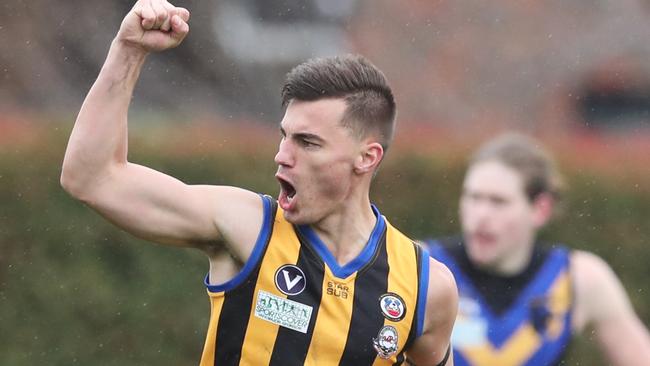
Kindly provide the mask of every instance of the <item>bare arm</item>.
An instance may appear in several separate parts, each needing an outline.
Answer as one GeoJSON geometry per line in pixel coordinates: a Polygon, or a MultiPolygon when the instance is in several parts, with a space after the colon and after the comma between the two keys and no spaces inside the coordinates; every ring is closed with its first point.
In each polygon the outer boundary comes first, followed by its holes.
{"type": "Polygon", "coordinates": [[[576,289],[575,329],[582,330],[586,327],[593,327],[598,342],[611,364],[619,366],[633,366],[650,365],[650,334],[636,314],[620,281],[608,265],[599,257],[590,253],[578,251],[572,254],[571,263],[576,289]]]}
{"type": "MultiPolygon", "coordinates": [[[[452,274],[442,263],[430,258],[429,284],[424,327],[422,335],[418,338],[407,352],[408,359],[418,366],[432,366],[439,365],[443,360],[450,345],[450,337],[458,309],[458,294],[456,285],[452,274]]],[[[444,365],[453,366],[453,358],[451,354],[444,365]]]]}
{"type": "Polygon", "coordinates": [[[86,203],[113,223],[142,238],[168,244],[199,247],[212,252],[215,243],[228,242],[233,244],[235,253],[245,258],[250,251],[260,227],[262,218],[262,203],[255,193],[231,187],[192,186],[159,172],[127,161],[127,116],[129,103],[142,66],[149,52],[166,50],[180,44],[189,31],[189,13],[186,9],[175,7],[164,0],[139,0],[123,20],[119,31],[110,48],[107,58],[97,79],[88,94],[79,113],[66,150],[60,182],[70,194],[86,203]]]}

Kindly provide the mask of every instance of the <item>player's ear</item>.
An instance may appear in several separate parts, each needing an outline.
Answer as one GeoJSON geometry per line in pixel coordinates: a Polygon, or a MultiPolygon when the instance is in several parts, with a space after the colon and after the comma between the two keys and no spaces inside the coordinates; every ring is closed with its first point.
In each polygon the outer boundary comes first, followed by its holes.
{"type": "Polygon", "coordinates": [[[370,172],[374,172],[381,161],[383,157],[384,152],[383,148],[379,142],[373,141],[366,141],[362,146],[361,150],[358,155],[354,165],[354,169],[357,174],[364,174],[370,172]]]}
{"type": "Polygon", "coordinates": [[[544,192],[535,197],[532,203],[534,215],[533,217],[533,221],[536,227],[540,228],[546,224],[551,219],[553,212],[555,202],[553,197],[550,193],[544,192]]]}

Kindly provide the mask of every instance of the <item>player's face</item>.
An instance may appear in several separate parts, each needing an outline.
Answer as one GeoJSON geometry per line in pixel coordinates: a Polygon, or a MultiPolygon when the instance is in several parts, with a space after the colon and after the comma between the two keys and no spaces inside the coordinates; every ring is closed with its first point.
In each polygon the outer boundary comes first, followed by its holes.
{"type": "Polygon", "coordinates": [[[354,137],[349,129],[341,125],[341,119],[346,108],[345,102],[341,99],[323,99],[316,101],[292,101],[287,108],[281,124],[282,139],[275,160],[278,166],[276,177],[280,183],[278,202],[287,220],[295,224],[311,224],[317,222],[332,213],[345,207],[354,184],[354,162],[360,151],[360,141],[354,137]]]}
{"type": "Polygon", "coordinates": [[[471,260],[478,265],[491,267],[496,266],[511,254],[520,251],[522,245],[528,245],[533,239],[536,228],[534,207],[524,193],[524,181],[518,172],[499,162],[493,161],[485,161],[473,165],[468,171],[465,178],[460,204],[460,217],[468,254],[471,260]]]}

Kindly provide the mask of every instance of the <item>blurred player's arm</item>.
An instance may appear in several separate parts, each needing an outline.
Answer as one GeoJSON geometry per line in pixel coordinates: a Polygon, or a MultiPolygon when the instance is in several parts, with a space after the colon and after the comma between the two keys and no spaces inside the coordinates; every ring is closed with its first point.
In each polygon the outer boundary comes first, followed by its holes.
{"type": "Polygon", "coordinates": [[[619,366],[639,366],[650,365],[650,334],[635,312],[619,279],[604,260],[594,254],[582,251],[574,251],[571,260],[572,274],[574,278],[576,298],[575,317],[575,328],[581,330],[586,327],[593,328],[599,345],[612,365],[619,366]]]}
{"type": "MultiPolygon", "coordinates": [[[[173,48],[180,44],[189,31],[189,12],[183,8],[176,7],[163,0],[140,0],[125,17],[111,46],[106,60],[79,113],[66,150],[61,177],[61,184],[71,195],[83,201],[115,224],[141,238],[172,245],[200,247],[210,253],[220,251],[224,242],[235,243],[234,255],[250,253],[262,223],[262,202],[257,194],[233,187],[191,186],[160,172],[127,161],[127,116],[129,103],[142,66],[148,53],[173,48]]],[[[170,87],[169,93],[180,95],[180,91],[170,87]]]]}
{"type": "Polygon", "coordinates": [[[450,342],[450,337],[458,309],[458,291],[452,274],[444,265],[430,257],[429,285],[427,299],[425,321],[422,335],[416,339],[413,345],[406,351],[409,362],[414,365],[421,366],[435,366],[440,365],[453,366],[453,360],[450,342]]]}

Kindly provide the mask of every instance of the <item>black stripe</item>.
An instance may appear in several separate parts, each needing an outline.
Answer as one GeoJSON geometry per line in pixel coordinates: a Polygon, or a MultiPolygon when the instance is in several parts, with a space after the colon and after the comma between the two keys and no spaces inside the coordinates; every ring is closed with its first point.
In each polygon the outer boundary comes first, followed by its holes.
{"type": "MultiPolygon", "coordinates": [[[[238,365],[241,357],[241,354],[254,296],[254,292],[262,263],[273,231],[273,227],[271,227],[265,244],[264,251],[259,260],[255,268],[244,282],[237,287],[225,293],[224,302],[219,317],[218,327],[216,337],[216,346],[214,362],[214,366],[223,366],[238,365]]],[[[274,222],[277,207],[275,201],[272,201],[271,210],[272,218],[270,219],[274,222]]]]}
{"type": "Polygon", "coordinates": [[[297,295],[288,296],[289,299],[312,307],[312,313],[308,329],[306,334],[283,327],[279,328],[269,366],[296,365],[300,365],[304,364],[309,348],[311,342],[320,304],[322,293],[322,286],[324,275],[324,264],[306,244],[306,239],[299,235],[299,231],[294,229],[299,238],[301,245],[296,265],[304,271],[307,281],[307,286],[303,292],[297,295]]]}
{"type": "Polygon", "coordinates": [[[385,319],[381,313],[379,305],[379,299],[381,295],[387,292],[388,280],[388,264],[386,244],[386,230],[384,230],[374,259],[371,264],[358,273],[355,284],[353,310],[345,347],[340,363],[342,365],[368,365],[372,364],[377,355],[372,343],[382,327],[385,319]]]}
{"type": "Polygon", "coordinates": [[[420,302],[419,302],[421,274],[422,267],[421,260],[429,260],[428,257],[424,258],[422,248],[418,244],[412,243],[415,251],[417,271],[417,290],[415,299],[416,305],[414,310],[414,314],[413,319],[407,340],[405,344],[404,349],[406,351],[410,348],[415,338],[417,330],[417,325],[419,321],[424,321],[418,318],[419,312],[420,302]]]}

